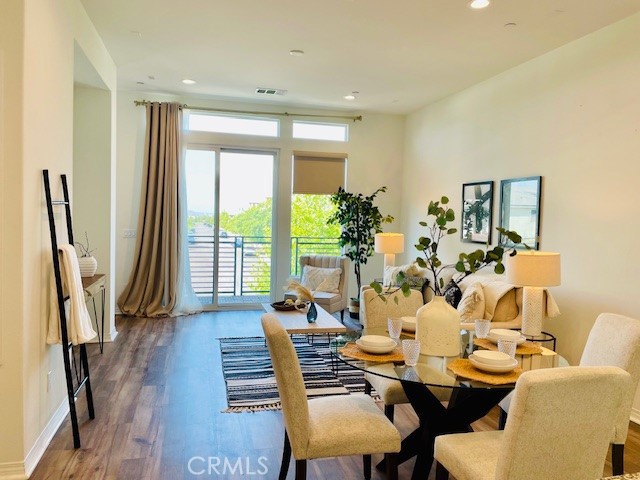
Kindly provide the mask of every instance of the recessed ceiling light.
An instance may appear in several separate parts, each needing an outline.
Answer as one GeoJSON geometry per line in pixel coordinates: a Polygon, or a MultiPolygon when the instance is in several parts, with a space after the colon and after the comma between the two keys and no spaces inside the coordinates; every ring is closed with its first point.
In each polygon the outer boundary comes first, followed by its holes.
{"type": "Polygon", "coordinates": [[[509,22],[504,25],[504,27],[514,27],[518,25],[514,22],[509,22]]]}
{"type": "Polygon", "coordinates": [[[490,4],[490,0],[473,0],[469,3],[470,8],[477,9],[482,9],[488,7],[490,4]]]}
{"type": "Polygon", "coordinates": [[[192,85],[196,83],[197,82],[191,79],[186,78],[182,80],[182,82],[183,84],[192,85]]]}
{"type": "Polygon", "coordinates": [[[289,53],[292,56],[303,56],[305,51],[297,49],[292,49],[294,50],[290,50],[289,53]]]}
{"type": "Polygon", "coordinates": [[[144,82],[140,81],[135,82],[139,85],[144,85],[144,82]]]}
{"type": "Polygon", "coordinates": [[[347,100],[351,101],[356,99],[356,95],[360,92],[356,91],[351,92],[353,93],[343,96],[344,99],[347,100]]]}

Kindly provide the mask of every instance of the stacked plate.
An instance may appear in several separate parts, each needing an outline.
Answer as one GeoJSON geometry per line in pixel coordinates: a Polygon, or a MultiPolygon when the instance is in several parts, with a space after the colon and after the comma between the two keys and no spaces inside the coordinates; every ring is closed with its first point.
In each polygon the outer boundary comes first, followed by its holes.
{"type": "Polygon", "coordinates": [[[469,359],[473,366],[481,370],[494,373],[504,373],[513,370],[518,364],[517,360],[512,358],[507,354],[502,352],[486,350],[476,350],[473,354],[469,355],[469,359]]]}
{"type": "Polygon", "coordinates": [[[486,338],[496,344],[500,339],[509,340],[515,340],[518,345],[525,342],[526,338],[518,331],[506,329],[492,329],[486,338]]]}
{"type": "Polygon", "coordinates": [[[396,347],[396,343],[389,337],[378,335],[365,335],[356,341],[357,346],[362,350],[368,353],[379,354],[389,353],[396,347]]]}
{"type": "Polygon", "coordinates": [[[402,329],[408,332],[415,332],[416,330],[416,317],[404,316],[403,315],[402,320],[403,324],[402,329]]]}

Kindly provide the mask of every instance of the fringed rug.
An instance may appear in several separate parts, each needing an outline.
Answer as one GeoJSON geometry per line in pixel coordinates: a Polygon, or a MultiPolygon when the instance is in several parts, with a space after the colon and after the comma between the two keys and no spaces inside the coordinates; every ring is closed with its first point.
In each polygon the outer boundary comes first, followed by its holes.
{"type": "MultiPolygon", "coordinates": [[[[241,338],[220,338],[223,375],[225,379],[228,407],[224,412],[234,413],[280,409],[280,402],[275,378],[268,350],[263,337],[245,337],[241,338]]],[[[364,376],[362,371],[331,358],[326,337],[315,337],[311,346],[306,336],[302,336],[294,336],[293,341],[300,362],[308,398],[333,395],[346,395],[351,393],[364,391],[364,376]]]]}

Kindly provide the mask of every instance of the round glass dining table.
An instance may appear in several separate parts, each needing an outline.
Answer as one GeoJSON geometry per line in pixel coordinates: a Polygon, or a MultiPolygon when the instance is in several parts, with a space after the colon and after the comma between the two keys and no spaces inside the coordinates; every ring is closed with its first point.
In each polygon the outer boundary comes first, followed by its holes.
{"type": "MultiPolygon", "coordinates": [[[[515,386],[515,382],[504,383],[494,382],[490,377],[485,381],[471,379],[455,373],[448,367],[456,360],[467,357],[476,348],[473,344],[472,333],[462,330],[460,355],[455,357],[441,357],[420,355],[417,365],[412,367],[404,365],[403,361],[385,361],[382,354],[374,361],[367,361],[342,354],[340,351],[347,342],[356,340],[355,336],[337,336],[330,344],[331,353],[336,361],[345,363],[369,374],[400,381],[406,395],[419,419],[419,426],[403,440],[398,462],[402,463],[415,456],[416,460],[412,477],[414,480],[427,478],[433,462],[433,448],[435,437],[441,434],[473,431],[470,424],[483,417],[505,397],[515,386]]],[[[542,353],[515,356],[522,371],[540,368],[555,368],[569,365],[563,356],[541,346],[542,353]]],[[[383,469],[385,464],[381,462],[376,468],[383,469]]],[[[380,331],[364,333],[385,334],[380,331]]],[[[402,332],[406,339],[411,336],[402,332]]]]}

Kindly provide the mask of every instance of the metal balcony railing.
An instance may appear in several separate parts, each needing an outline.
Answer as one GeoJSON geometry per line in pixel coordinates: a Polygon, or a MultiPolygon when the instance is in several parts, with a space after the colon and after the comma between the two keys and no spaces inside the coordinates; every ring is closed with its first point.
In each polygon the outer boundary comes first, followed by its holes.
{"type": "MultiPolygon", "coordinates": [[[[270,293],[271,261],[271,237],[236,236],[228,235],[219,237],[219,269],[217,290],[219,298],[238,299],[251,296],[268,297],[270,293]]],[[[191,283],[197,295],[206,302],[212,302],[214,289],[214,244],[215,240],[213,235],[188,235],[191,273],[191,283]]],[[[313,254],[340,255],[337,239],[310,237],[292,237],[291,250],[291,273],[299,276],[299,255],[313,254]]]]}

